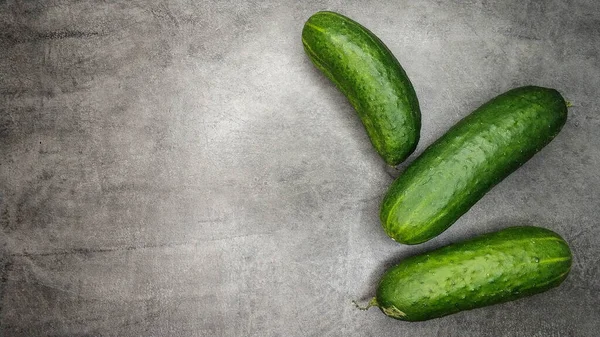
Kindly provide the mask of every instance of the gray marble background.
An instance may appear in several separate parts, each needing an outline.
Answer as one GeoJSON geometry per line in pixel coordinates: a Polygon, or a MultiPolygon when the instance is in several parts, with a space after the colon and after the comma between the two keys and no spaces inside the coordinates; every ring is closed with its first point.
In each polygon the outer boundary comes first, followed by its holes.
{"type": "Polygon", "coordinates": [[[147,1],[2,0],[0,10],[0,336],[20,336],[597,336],[600,329],[600,156],[600,3],[594,0],[558,1],[147,1]],[[573,105],[566,125],[556,139],[520,169],[493,189],[448,231],[426,244],[410,247],[393,243],[380,228],[377,209],[387,187],[401,171],[388,168],[373,150],[357,116],[343,96],[308,61],[299,38],[304,21],[317,10],[335,10],[352,17],[374,31],[396,55],[414,83],[423,110],[422,140],[411,160],[461,118],[487,100],[515,86],[533,84],[557,88],[573,105]],[[574,255],[573,271],[563,285],[542,295],[421,323],[396,322],[375,309],[358,312],[350,301],[370,299],[384,270],[405,256],[515,224],[537,224],[559,232],[571,244],[574,255]]]}

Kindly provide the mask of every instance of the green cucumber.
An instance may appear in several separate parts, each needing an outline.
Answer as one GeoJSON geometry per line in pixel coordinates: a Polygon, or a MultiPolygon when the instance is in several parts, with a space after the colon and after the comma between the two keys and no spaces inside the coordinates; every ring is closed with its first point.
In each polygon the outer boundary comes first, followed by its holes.
{"type": "Polygon", "coordinates": [[[485,193],[524,163],[553,139],[561,129],[567,118],[567,107],[564,99],[556,90],[532,86],[527,86],[511,90],[493,99],[453,126],[449,131],[430,146],[394,181],[384,198],[380,212],[382,225],[388,236],[400,243],[413,244],[424,242],[442,233],[479,200],[485,193]]]}
{"type": "Polygon", "coordinates": [[[412,84],[398,61],[380,39],[360,24],[338,13],[323,11],[315,14],[308,19],[302,31],[302,40],[305,50],[313,64],[325,74],[343,93],[357,112],[373,145],[385,162],[391,165],[397,165],[409,156],[415,149],[419,138],[421,119],[418,101],[412,84]]]}
{"type": "Polygon", "coordinates": [[[387,271],[380,280],[375,297],[368,306],[377,306],[387,315],[397,319],[409,321],[421,321],[440,317],[462,311],[514,300],[527,296],[543,292],[557,286],[563,282],[570,270],[572,257],[568,244],[557,234],[547,229],[530,226],[524,227],[510,227],[500,231],[480,236],[474,239],[454,244],[420,255],[407,258],[387,271]]]}

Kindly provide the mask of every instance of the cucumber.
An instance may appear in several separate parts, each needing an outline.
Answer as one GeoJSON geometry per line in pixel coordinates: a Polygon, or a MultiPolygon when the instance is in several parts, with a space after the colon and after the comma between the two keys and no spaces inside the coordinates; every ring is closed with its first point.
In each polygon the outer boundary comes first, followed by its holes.
{"type": "Polygon", "coordinates": [[[556,90],[532,86],[527,86],[511,90],[493,99],[459,122],[415,159],[393,183],[384,197],[380,211],[382,225],[388,236],[400,243],[413,244],[424,242],[442,233],[481,198],[491,188],[519,167],[552,140],[561,129],[567,118],[567,107],[564,99],[556,90]]]}
{"type": "Polygon", "coordinates": [[[561,284],[570,271],[572,256],[568,244],[557,234],[547,229],[530,226],[523,227],[510,227],[500,231],[483,235],[471,240],[453,244],[421,255],[410,257],[388,270],[380,280],[375,298],[371,301],[369,306],[377,306],[387,315],[393,318],[409,321],[421,321],[440,317],[461,311],[509,301],[546,291],[561,284]]]}
{"type": "Polygon", "coordinates": [[[421,118],[417,96],[409,79],[398,61],[380,39],[360,24],[338,13],[323,11],[315,14],[308,19],[302,31],[302,40],[305,50],[313,64],[325,74],[347,98],[358,114],[374,147],[388,165],[397,165],[409,156],[416,147],[419,137],[421,118]]]}

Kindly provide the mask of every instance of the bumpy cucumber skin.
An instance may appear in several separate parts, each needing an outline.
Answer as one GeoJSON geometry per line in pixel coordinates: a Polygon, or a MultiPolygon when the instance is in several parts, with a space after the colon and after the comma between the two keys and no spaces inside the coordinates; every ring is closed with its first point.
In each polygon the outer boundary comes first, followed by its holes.
{"type": "Polygon", "coordinates": [[[491,188],[523,164],[553,139],[567,120],[567,107],[564,99],[555,89],[527,86],[511,90],[493,99],[459,122],[421,154],[390,187],[383,201],[380,212],[381,225],[389,236],[399,243],[416,244],[424,242],[442,233],[479,200],[491,188]]]}
{"type": "Polygon", "coordinates": [[[420,321],[440,317],[458,312],[513,300],[542,292],[557,286],[563,282],[570,270],[572,257],[568,244],[557,234],[549,230],[537,227],[510,227],[501,231],[484,235],[471,240],[450,245],[425,254],[408,258],[386,272],[379,283],[376,299],[379,307],[387,315],[397,319],[409,321],[420,321]]]}
{"type": "Polygon", "coordinates": [[[388,165],[397,165],[409,156],[415,149],[418,142],[421,124],[421,116],[416,93],[407,75],[397,60],[383,42],[367,29],[356,22],[338,13],[323,11],[315,14],[308,19],[302,31],[302,41],[306,52],[314,65],[324,73],[343,93],[358,113],[374,147],[388,165]]]}

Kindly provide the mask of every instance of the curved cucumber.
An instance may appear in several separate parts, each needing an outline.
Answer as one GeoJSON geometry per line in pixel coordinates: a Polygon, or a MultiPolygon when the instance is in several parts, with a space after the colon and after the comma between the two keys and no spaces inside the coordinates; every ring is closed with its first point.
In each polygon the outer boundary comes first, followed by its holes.
{"type": "Polygon", "coordinates": [[[556,90],[531,86],[511,90],[493,99],[459,122],[421,154],[390,187],[381,205],[380,218],[386,234],[396,241],[407,244],[417,244],[428,240],[442,233],[481,198],[491,188],[519,167],[552,140],[561,129],[567,119],[567,107],[563,98],[556,90]]]}
{"type": "Polygon", "coordinates": [[[453,244],[427,253],[406,259],[386,272],[379,283],[376,297],[369,304],[377,306],[387,315],[400,320],[419,321],[440,317],[461,311],[513,300],[545,291],[559,285],[567,276],[570,270],[572,255],[567,243],[557,234],[549,230],[537,227],[512,227],[493,233],[487,234],[465,242],[453,244]]]}
{"type": "Polygon", "coordinates": [[[323,72],[343,93],[358,113],[373,145],[387,164],[394,165],[399,164],[414,151],[418,141],[421,121],[418,101],[413,87],[402,67],[386,46],[371,32],[356,22],[340,14],[325,11],[316,13],[305,23],[302,33],[302,41],[306,52],[315,66],[323,72]]]}

